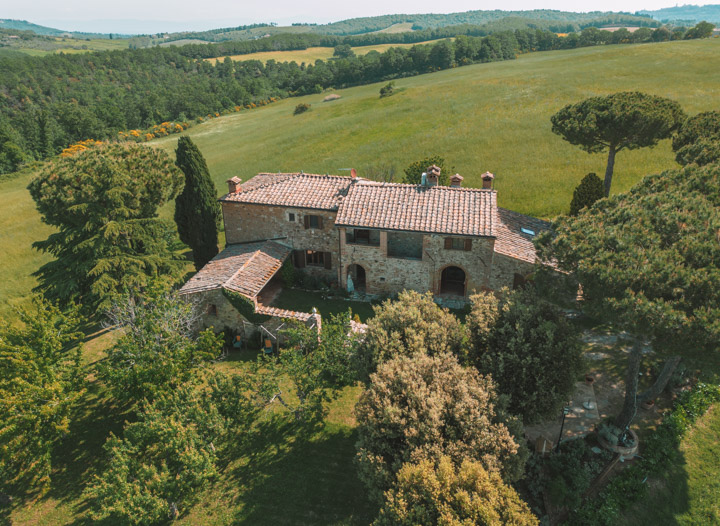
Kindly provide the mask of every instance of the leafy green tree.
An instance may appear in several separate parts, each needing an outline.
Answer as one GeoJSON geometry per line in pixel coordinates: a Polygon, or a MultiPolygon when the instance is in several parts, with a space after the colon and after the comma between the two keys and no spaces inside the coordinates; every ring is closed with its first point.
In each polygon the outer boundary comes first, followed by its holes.
{"type": "Polygon", "coordinates": [[[320,421],[327,411],[327,403],[338,396],[341,388],[354,383],[357,377],[353,359],[356,353],[358,339],[356,334],[352,331],[350,313],[346,312],[323,320],[320,335],[315,328],[298,323],[294,323],[282,333],[287,340],[285,348],[280,350],[277,359],[261,360],[256,373],[266,376],[262,390],[271,401],[277,401],[293,414],[296,420],[310,423],[320,421]]]}
{"type": "Polygon", "coordinates": [[[352,48],[349,44],[341,44],[334,47],[333,56],[335,58],[346,59],[355,57],[355,54],[352,48]]]}
{"type": "Polygon", "coordinates": [[[413,356],[401,356],[380,365],[371,378],[372,382],[362,395],[355,409],[358,425],[358,451],[359,473],[373,497],[381,499],[382,493],[392,486],[396,474],[405,462],[415,462],[425,458],[436,460],[447,454],[458,466],[464,459],[479,460],[489,470],[502,472],[510,479],[516,479],[522,472],[515,463],[519,447],[504,422],[504,416],[498,409],[499,401],[492,378],[481,376],[475,369],[462,367],[451,354],[432,356],[417,354],[413,356]]]}
{"type": "Polygon", "coordinates": [[[655,146],[661,139],[669,138],[681,125],[685,116],[678,103],[669,99],[637,92],[620,92],[605,96],[591,97],[579,103],[566,106],[551,117],[553,131],[571,144],[576,145],[589,153],[608,152],[608,157],[604,183],[606,197],[610,194],[616,154],[621,151],[655,146]]]}
{"type": "Polygon", "coordinates": [[[603,198],[605,194],[602,180],[594,173],[588,173],[582,180],[579,185],[575,188],[570,206],[570,215],[575,216],[584,208],[592,206],[598,200],[603,198]]]}
{"type": "Polygon", "coordinates": [[[185,184],[183,190],[175,201],[175,221],[180,239],[192,248],[195,267],[199,270],[218,253],[218,231],[221,225],[222,218],[220,206],[217,197],[217,191],[211,177],[205,160],[200,151],[189,137],[183,136],[178,141],[176,152],[176,163],[185,176],[185,184]]]}
{"type": "Polygon", "coordinates": [[[673,140],[673,149],[676,154],[676,159],[679,164],[684,165],[694,163],[700,166],[720,162],[720,112],[715,111],[701,113],[687,119],[680,128],[673,140]]]}
{"type": "Polygon", "coordinates": [[[107,358],[99,366],[100,377],[107,383],[116,399],[138,404],[144,400],[152,400],[188,381],[200,365],[220,355],[222,345],[221,337],[208,330],[198,333],[200,315],[195,306],[174,294],[163,291],[161,287],[152,287],[140,296],[125,295],[116,301],[109,312],[110,325],[119,329],[121,336],[107,352],[107,358]]]}
{"type": "Polygon", "coordinates": [[[107,467],[84,492],[91,504],[91,519],[96,520],[109,519],[114,524],[156,524],[175,518],[198,500],[201,493],[217,475],[217,451],[226,431],[225,422],[213,404],[209,403],[207,394],[194,385],[188,385],[166,391],[165,395],[148,406],[137,421],[126,425],[122,438],[111,434],[104,447],[109,459],[107,467]]]}
{"type": "Polygon", "coordinates": [[[182,185],[182,174],[162,150],[140,146],[109,144],[89,149],[73,156],[63,157],[50,164],[33,180],[28,187],[44,222],[58,229],[46,239],[32,245],[56,258],[37,270],[40,283],[39,288],[51,299],[62,303],[79,302],[89,310],[106,309],[112,296],[118,291],[144,286],[151,280],[160,276],[170,279],[181,270],[183,263],[174,256],[169,247],[175,233],[170,223],[156,218],[158,208],[176,196],[182,185]]]}
{"type": "Polygon", "coordinates": [[[491,526],[505,524],[528,526],[540,524],[538,520],[513,488],[507,485],[496,472],[486,470],[481,462],[465,459],[458,467],[449,456],[441,455],[437,461],[426,459],[404,464],[397,474],[397,480],[385,494],[385,502],[373,526],[425,526],[478,525],[491,526]]]}
{"type": "Polygon", "coordinates": [[[405,176],[403,182],[409,184],[420,184],[422,179],[422,173],[426,172],[430,166],[435,165],[441,168],[441,172],[438,183],[439,185],[446,186],[449,184],[449,177],[448,172],[453,170],[451,168],[446,171],[445,159],[438,156],[430,156],[418,161],[413,162],[404,170],[405,176]]]}
{"type": "Polygon", "coordinates": [[[715,25],[705,21],[701,21],[692,28],[686,32],[684,39],[692,39],[707,38],[711,36],[715,25]]]}
{"type": "Polygon", "coordinates": [[[0,174],[13,172],[18,170],[21,164],[26,160],[27,156],[19,145],[22,142],[20,136],[4,119],[0,118],[0,174]]]}
{"type": "Polygon", "coordinates": [[[434,301],[431,293],[421,294],[414,291],[402,291],[396,301],[388,300],[381,305],[374,307],[374,316],[368,322],[368,327],[358,351],[357,357],[361,377],[367,380],[370,373],[374,372],[381,363],[400,356],[411,356],[417,354],[425,354],[436,355],[449,352],[466,361],[466,333],[464,327],[455,316],[446,309],[440,308],[434,301]]]}
{"type": "Polygon", "coordinates": [[[624,408],[616,419],[616,426],[624,430],[633,419],[640,401],[656,398],[665,386],[682,355],[716,351],[720,335],[720,244],[717,239],[720,228],[720,164],[703,167],[691,166],[647,177],[628,192],[599,202],[588,211],[575,217],[561,217],[553,224],[554,234],[543,235],[538,241],[539,254],[546,261],[555,260],[559,268],[575,278],[574,290],[580,283],[583,294],[583,308],[593,316],[611,322],[618,330],[625,330],[637,336],[629,357],[624,408]],[[638,395],[638,372],[642,354],[642,341],[649,338],[655,350],[668,358],[656,380],[646,391],[638,395]]]}
{"type": "Polygon", "coordinates": [[[507,409],[513,414],[522,415],[524,423],[534,423],[557,413],[572,394],[577,376],[582,372],[582,346],[577,332],[558,308],[543,300],[533,291],[529,289],[524,291],[505,292],[500,299],[490,293],[482,293],[472,296],[472,309],[466,320],[473,344],[471,354],[479,371],[492,377],[497,385],[498,392],[511,398],[507,409]]]}
{"type": "Polygon", "coordinates": [[[19,323],[0,321],[0,427],[0,491],[10,494],[14,491],[44,491],[49,486],[54,447],[68,431],[72,408],[82,393],[82,372],[79,342],[82,337],[79,327],[81,321],[76,310],[70,310],[64,313],[51,303],[39,297],[33,300],[32,306],[19,311],[19,323]]]}

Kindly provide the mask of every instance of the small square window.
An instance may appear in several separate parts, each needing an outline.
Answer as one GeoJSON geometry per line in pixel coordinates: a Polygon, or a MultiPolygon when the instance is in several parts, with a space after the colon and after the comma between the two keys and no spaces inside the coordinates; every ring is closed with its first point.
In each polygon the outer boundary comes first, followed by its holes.
{"type": "Polygon", "coordinates": [[[213,304],[208,304],[207,307],[207,311],[206,311],[208,315],[216,316],[217,314],[217,306],[213,304]]]}
{"type": "Polygon", "coordinates": [[[288,213],[288,221],[291,222],[295,222],[295,214],[293,213],[288,213]]]}

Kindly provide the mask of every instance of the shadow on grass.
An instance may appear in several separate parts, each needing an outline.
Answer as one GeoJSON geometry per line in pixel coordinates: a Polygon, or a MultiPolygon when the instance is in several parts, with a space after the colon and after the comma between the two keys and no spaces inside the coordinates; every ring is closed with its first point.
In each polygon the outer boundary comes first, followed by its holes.
{"type": "Polygon", "coordinates": [[[76,511],[76,520],[71,524],[91,524],[90,520],[84,517],[89,504],[82,499],[82,493],[95,474],[102,470],[105,460],[105,455],[102,447],[111,432],[121,436],[126,421],[135,419],[127,407],[118,406],[101,385],[93,382],[88,389],[72,420],[69,434],[58,447],[52,480],[52,486],[47,496],[65,502],[80,503],[76,511]]]}
{"type": "Polygon", "coordinates": [[[639,501],[632,505],[623,513],[620,523],[625,524],[648,524],[668,526],[687,524],[687,522],[679,522],[676,516],[690,511],[690,500],[688,478],[688,466],[684,454],[680,453],[673,463],[669,466],[662,478],[649,478],[646,482],[647,491],[645,495],[640,497],[639,501]]]}
{"type": "Polygon", "coordinates": [[[233,467],[229,478],[241,488],[242,502],[237,503],[240,508],[235,517],[234,524],[271,525],[294,525],[369,524],[377,511],[367,499],[365,488],[357,477],[354,463],[356,435],[355,430],[343,425],[325,424],[309,429],[301,429],[284,419],[274,418],[261,424],[252,441],[243,447],[244,463],[233,467]]]}

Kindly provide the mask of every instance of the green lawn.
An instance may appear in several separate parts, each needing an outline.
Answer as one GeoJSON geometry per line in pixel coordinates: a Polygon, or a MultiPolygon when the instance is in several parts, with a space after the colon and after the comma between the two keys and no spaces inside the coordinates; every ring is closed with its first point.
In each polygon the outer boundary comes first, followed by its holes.
{"type": "MultiPolygon", "coordinates": [[[[341,168],[355,167],[363,177],[369,170],[393,166],[399,175],[407,164],[427,155],[440,154],[465,178],[464,185],[481,186],[480,175],[487,170],[495,173],[500,205],[547,219],[567,210],[574,187],[587,172],[604,173],[604,155],[588,155],[551,133],[549,117],[564,105],[594,95],[634,89],[674,98],[691,114],[720,107],[720,38],[655,44],[611,46],[526,54],[513,61],[468,66],[396,81],[401,92],[381,100],[377,94],[383,83],[337,91],[343,98],[322,104],[323,94],[288,99],[268,106],[212,120],[185,131],[196,141],[206,158],[219,192],[225,192],[225,180],[236,175],[246,180],[261,171],[298,171],[339,174],[341,168]],[[312,110],[295,117],[291,112],[300,101],[312,104],[312,110]]],[[[50,229],[41,224],[26,188],[29,174],[0,184],[0,217],[4,278],[0,288],[0,316],[9,314],[8,303],[26,295],[34,283],[30,275],[45,259],[30,248],[32,242],[46,237],[50,229]]],[[[620,153],[617,158],[614,191],[625,191],[645,175],[676,166],[668,140],[653,148],[620,153]]],[[[152,143],[173,153],[178,136],[158,139],[152,143]]],[[[170,206],[162,214],[171,217],[170,206]]]]}
{"type": "Polygon", "coordinates": [[[346,312],[350,308],[352,311],[353,315],[357,314],[363,322],[374,315],[373,308],[369,302],[355,301],[349,301],[342,299],[328,299],[325,294],[318,292],[312,292],[296,289],[283,289],[278,296],[272,303],[272,306],[280,308],[302,312],[311,312],[313,307],[316,307],[319,313],[324,317],[346,312]]]}

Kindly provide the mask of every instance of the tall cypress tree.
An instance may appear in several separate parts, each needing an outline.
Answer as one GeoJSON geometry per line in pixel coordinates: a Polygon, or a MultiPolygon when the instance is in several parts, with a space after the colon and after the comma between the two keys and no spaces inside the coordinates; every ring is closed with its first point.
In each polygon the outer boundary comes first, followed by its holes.
{"type": "Polygon", "coordinates": [[[176,163],[185,175],[185,186],[182,192],[176,199],[175,218],[180,239],[192,248],[194,262],[196,269],[200,269],[218,253],[218,229],[221,223],[221,211],[217,196],[217,192],[208,170],[206,162],[200,151],[189,137],[183,136],[178,141],[178,146],[176,150],[176,163]]]}

